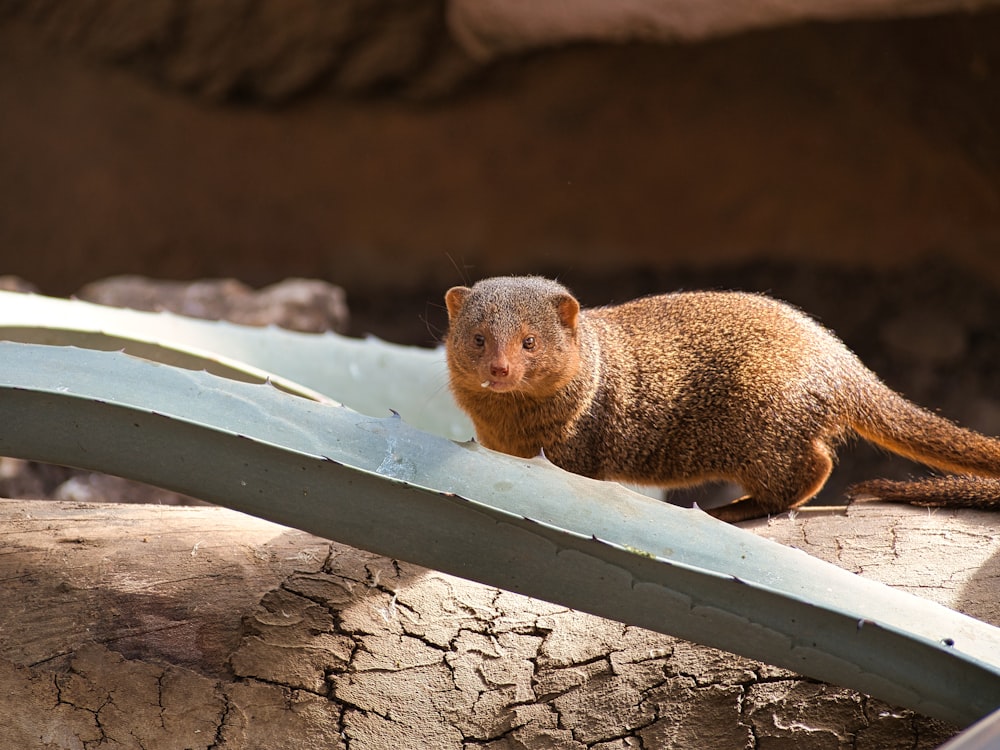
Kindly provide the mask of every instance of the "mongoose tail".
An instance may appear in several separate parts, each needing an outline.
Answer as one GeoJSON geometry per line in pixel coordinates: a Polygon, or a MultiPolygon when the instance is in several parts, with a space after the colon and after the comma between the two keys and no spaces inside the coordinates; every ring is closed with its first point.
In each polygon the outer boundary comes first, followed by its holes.
{"type": "Polygon", "coordinates": [[[868,480],[848,487],[847,494],[853,500],[870,497],[884,501],[906,503],[928,507],[959,507],[995,511],[1000,510],[1000,479],[962,475],[937,477],[908,481],[900,481],[881,479],[868,480]]]}
{"type": "Polygon", "coordinates": [[[862,437],[897,454],[939,470],[956,473],[961,476],[932,477],[909,481],[877,479],[858,483],[848,488],[847,493],[852,499],[863,497],[935,507],[963,507],[1000,510],[1000,441],[958,426],[917,406],[879,383],[879,388],[868,388],[864,407],[850,425],[862,437]]]}

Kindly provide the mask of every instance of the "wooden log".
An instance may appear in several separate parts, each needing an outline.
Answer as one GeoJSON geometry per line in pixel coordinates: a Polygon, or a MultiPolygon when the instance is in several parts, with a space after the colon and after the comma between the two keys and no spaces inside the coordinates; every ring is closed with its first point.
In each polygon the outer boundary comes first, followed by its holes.
{"type": "MultiPolygon", "coordinates": [[[[958,730],[842,688],[821,684],[763,664],[353,549],[219,508],[2,501],[0,565],[0,735],[11,748],[490,748],[730,748],[935,748],[958,730]]],[[[747,525],[750,530],[999,625],[1000,537],[996,515],[865,504],[846,509],[805,512],[747,525]]]]}

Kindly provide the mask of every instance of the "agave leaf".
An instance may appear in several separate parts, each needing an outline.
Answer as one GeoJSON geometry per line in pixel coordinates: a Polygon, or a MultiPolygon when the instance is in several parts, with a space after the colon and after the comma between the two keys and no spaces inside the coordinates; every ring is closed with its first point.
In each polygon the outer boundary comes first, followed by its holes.
{"type": "Polygon", "coordinates": [[[997,750],[1000,746],[1000,709],[978,722],[937,749],[939,750],[997,750]]]}
{"type": "Polygon", "coordinates": [[[460,440],[473,435],[471,423],[455,404],[447,388],[446,367],[442,352],[391,344],[375,339],[360,340],[333,334],[305,334],[272,327],[255,327],[183,317],[169,313],[150,313],[35,295],[0,292],[0,339],[28,343],[68,345],[107,350],[122,350],[139,357],[192,369],[202,369],[239,380],[258,382],[269,375],[278,387],[315,399],[332,398],[360,412],[383,417],[390,409],[405,410],[411,424],[429,432],[460,440]]]}
{"type": "Polygon", "coordinates": [[[745,655],[820,679],[865,691],[891,703],[965,725],[1000,705],[1000,629],[874,582],[720,522],[699,511],[676,508],[636,494],[616,484],[593,481],[562,471],[541,459],[522,460],[419,432],[398,417],[373,418],[344,407],[296,398],[267,385],[248,384],[135,359],[122,353],[0,342],[0,454],[100,470],[165,487],[368,550],[745,655]]]}

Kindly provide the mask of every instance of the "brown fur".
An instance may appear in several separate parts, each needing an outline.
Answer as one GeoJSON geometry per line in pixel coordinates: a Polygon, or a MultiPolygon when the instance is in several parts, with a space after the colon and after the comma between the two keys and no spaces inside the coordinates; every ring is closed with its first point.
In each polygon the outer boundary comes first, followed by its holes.
{"type": "MultiPolygon", "coordinates": [[[[490,448],[526,458],[543,454],[564,469],[591,477],[666,487],[728,479],[741,485],[747,495],[712,513],[721,519],[735,521],[778,513],[802,505],[820,490],[832,469],[837,445],[852,433],[940,470],[1000,478],[1000,441],[961,428],[914,405],[888,388],[831,333],[793,307],[760,295],[731,292],[689,292],[650,297],[611,307],[582,310],[567,288],[541,277],[504,277],[450,289],[445,297],[450,323],[446,344],[451,388],[460,406],[471,416],[480,442],[490,448]]],[[[964,476],[925,479],[915,483],[878,481],[859,484],[852,494],[932,504],[1000,506],[1000,482],[964,476]]]]}

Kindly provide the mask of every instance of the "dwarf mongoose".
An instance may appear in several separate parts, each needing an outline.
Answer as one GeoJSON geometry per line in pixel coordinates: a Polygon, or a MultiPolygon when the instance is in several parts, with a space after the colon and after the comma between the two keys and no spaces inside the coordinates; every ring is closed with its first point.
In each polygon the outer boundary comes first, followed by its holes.
{"type": "Polygon", "coordinates": [[[449,318],[446,347],[451,388],[461,408],[471,416],[478,440],[486,447],[522,457],[544,455],[561,468],[591,477],[669,488],[722,479],[740,484],[746,495],[710,513],[723,520],[736,521],[783,512],[805,503],[821,489],[832,469],[837,445],[853,434],[936,469],[964,474],[905,482],[874,480],[852,486],[848,494],[920,503],[1000,508],[1000,441],[960,427],[917,406],[891,390],[834,335],[797,309],[762,295],[736,292],[687,292],[648,297],[610,307],[584,309],[563,285],[541,277],[500,277],[450,289],[445,297],[449,318]]]}

